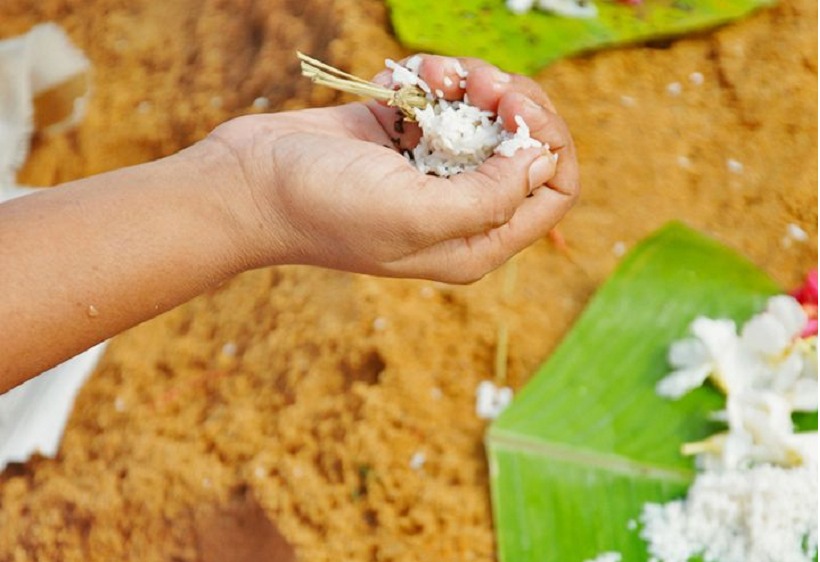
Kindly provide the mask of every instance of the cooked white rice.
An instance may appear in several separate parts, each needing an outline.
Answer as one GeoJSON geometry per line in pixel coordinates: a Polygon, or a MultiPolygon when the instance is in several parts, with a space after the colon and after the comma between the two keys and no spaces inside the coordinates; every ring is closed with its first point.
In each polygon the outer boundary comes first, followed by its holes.
{"type": "Polygon", "coordinates": [[[815,465],[789,469],[760,464],[752,469],[699,473],[686,499],[663,504],[646,504],[641,517],[641,537],[647,541],[650,556],[659,562],[685,562],[699,555],[707,562],[812,562],[817,552],[818,505],[817,470],[815,465]]]}
{"type": "Polygon", "coordinates": [[[393,84],[418,86],[423,91],[427,94],[431,93],[430,86],[418,75],[421,63],[421,57],[415,56],[407,60],[406,67],[390,59],[385,59],[385,66],[392,71],[392,80],[393,84]]]}
{"type": "MultiPolygon", "coordinates": [[[[475,169],[494,154],[510,158],[520,149],[544,147],[541,142],[530,137],[530,129],[520,116],[515,116],[516,130],[513,134],[504,129],[502,119],[493,113],[471,105],[466,93],[461,101],[446,101],[441,90],[437,89],[433,95],[429,86],[417,75],[421,65],[421,57],[413,56],[403,66],[389,59],[385,63],[392,72],[393,84],[399,86],[412,85],[417,86],[427,93],[431,103],[422,109],[414,109],[416,119],[422,131],[422,136],[419,145],[404,154],[422,173],[446,177],[475,169]]],[[[468,73],[456,60],[456,72],[465,87],[468,73]]]]}

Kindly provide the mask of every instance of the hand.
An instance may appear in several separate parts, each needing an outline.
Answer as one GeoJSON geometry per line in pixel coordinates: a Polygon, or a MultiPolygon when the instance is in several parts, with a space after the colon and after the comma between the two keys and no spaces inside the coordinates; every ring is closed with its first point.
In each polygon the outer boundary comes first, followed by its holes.
{"type": "MultiPolygon", "coordinates": [[[[541,149],[521,150],[512,159],[495,155],[476,170],[446,179],[422,175],[395,149],[394,140],[404,148],[412,147],[420,136],[417,124],[407,124],[403,134],[395,133],[396,110],[374,102],[237,118],[217,128],[203,143],[221,146],[239,180],[224,198],[235,216],[245,259],[250,266],[291,263],[307,264],[384,276],[417,277],[457,283],[474,282],[550,231],[574,204],[579,192],[578,166],[570,133],[547,96],[535,82],[522,76],[508,75],[479,59],[457,59],[470,72],[465,84],[471,103],[497,113],[514,129],[514,115],[522,115],[534,137],[550,146],[558,161],[541,149]]],[[[461,99],[456,59],[425,55],[420,74],[432,88],[442,90],[449,99],[461,99]]],[[[375,79],[385,81],[384,73],[375,79]]]]}
{"type": "MultiPolygon", "coordinates": [[[[475,171],[444,179],[421,175],[393,146],[395,111],[375,103],[238,118],[216,129],[205,141],[165,159],[92,176],[0,205],[0,258],[5,284],[0,299],[0,340],[4,344],[0,370],[0,392],[125,329],[180,304],[244,269],[275,264],[300,263],[388,276],[419,277],[461,283],[476,280],[549,231],[567,211],[578,196],[578,170],[571,137],[546,96],[534,82],[522,77],[505,75],[480,60],[460,60],[470,73],[465,87],[472,103],[498,113],[511,125],[517,113],[529,124],[533,136],[550,145],[558,160],[536,148],[518,152],[513,158],[493,157],[475,171]]],[[[421,68],[425,81],[454,98],[461,97],[453,58],[426,57],[421,68]]],[[[419,130],[410,123],[396,141],[407,148],[418,140],[419,130]]]]}

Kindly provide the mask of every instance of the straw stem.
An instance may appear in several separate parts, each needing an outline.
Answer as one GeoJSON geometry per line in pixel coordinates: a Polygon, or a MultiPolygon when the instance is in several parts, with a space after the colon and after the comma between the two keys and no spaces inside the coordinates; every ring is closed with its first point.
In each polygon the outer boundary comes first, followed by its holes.
{"type": "Polygon", "coordinates": [[[415,109],[425,108],[430,102],[419,88],[412,86],[405,86],[396,91],[365,80],[331,66],[297,51],[297,55],[301,63],[302,75],[310,78],[313,83],[356,95],[386,102],[390,106],[395,107],[400,110],[406,119],[415,121],[415,109]]]}

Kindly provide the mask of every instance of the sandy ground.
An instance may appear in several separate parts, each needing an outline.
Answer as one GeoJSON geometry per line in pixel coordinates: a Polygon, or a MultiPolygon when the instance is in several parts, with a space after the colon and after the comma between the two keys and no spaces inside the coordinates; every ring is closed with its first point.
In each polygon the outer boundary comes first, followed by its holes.
{"type": "MultiPolygon", "coordinates": [[[[511,299],[502,298],[503,271],[466,288],[416,281],[385,280],[291,266],[248,273],[180,308],[115,338],[102,364],[79,396],[59,457],[10,467],[0,478],[0,560],[174,560],[290,560],[289,541],[302,561],[489,561],[495,559],[482,437],[485,425],[472,413],[476,383],[492,376],[497,324],[503,319],[510,324],[509,382],[518,389],[558,342],[593,292],[617,264],[616,244],[631,245],[670,219],[682,219],[743,252],[786,286],[796,282],[817,256],[817,3],[795,0],[713,33],[660,46],[616,50],[552,65],[538,76],[570,124],[579,148],[585,190],[580,204],[562,226],[572,261],[543,240],[517,258],[517,287],[511,299]],[[791,222],[810,233],[807,244],[783,239],[791,222]],[[427,457],[422,469],[410,468],[410,457],[420,451],[427,457]],[[666,85],[680,81],[683,93],[671,96],[666,85]],[[702,86],[688,81],[692,71],[704,74],[702,86]],[[739,174],[728,169],[729,158],[743,164],[739,174]]],[[[0,38],[17,34],[39,21],[58,20],[95,63],[95,90],[88,117],[77,132],[39,139],[21,179],[42,186],[167,155],[205,135],[214,125],[234,115],[253,112],[252,100],[265,95],[272,111],[340,101],[298,78],[292,50],[299,48],[362,75],[376,72],[383,58],[406,54],[390,35],[383,4],[374,0],[138,0],[7,0],[0,4],[0,38]]]]}

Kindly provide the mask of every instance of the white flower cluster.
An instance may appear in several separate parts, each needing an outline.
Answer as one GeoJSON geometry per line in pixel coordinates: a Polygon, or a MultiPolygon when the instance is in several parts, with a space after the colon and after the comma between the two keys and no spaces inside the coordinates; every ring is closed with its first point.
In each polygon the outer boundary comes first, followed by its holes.
{"type": "Polygon", "coordinates": [[[687,445],[684,450],[687,454],[700,454],[705,467],[741,468],[757,463],[769,463],[784,466],[797,466],[817,459],[817,433],[795,435],[791,415],[797,411],[818,411],[818,393],[817,337],[801,338],[800,334],[807,321],[807,316],[800,304],[792,297],[783,295],[771,298],[765,311],[745,323],[739,335],[733,321],[699,317],[690,325],[694,337],[674,343],[670,350],[669,362],[676,369],[657,384],[657,393],[675,400],[710,379],[727,397],[725,410],[715,413],[715,419],[728,423],[728,430],[702,442],[687,445]]]}
{"type": "Polygon", "coordinates": [[[728,430],[701,442],[684,445],[684,454],[697,454],[701,470],[685,498],[664,504],[646,504],[641,515],[641,536],[647,543],[650,560],[658,562],[686,562],[697,555],[707,562],[812,562],[817,554],[817,432],[795,433],[791,417],[793,411],[817,411],[818,400],[817,336],[801,337],[808,318],[800,304],[789,295],[770,298],[766,310],[749,320],[738,334],[734,321],[698,318],[690,325],[693,337],[673,344],[668,358],[675,371],[659,382],[657,393],[675,400],[709,379],[727,395],[726,408],[713,417],[728,424],[728,430]]]}

